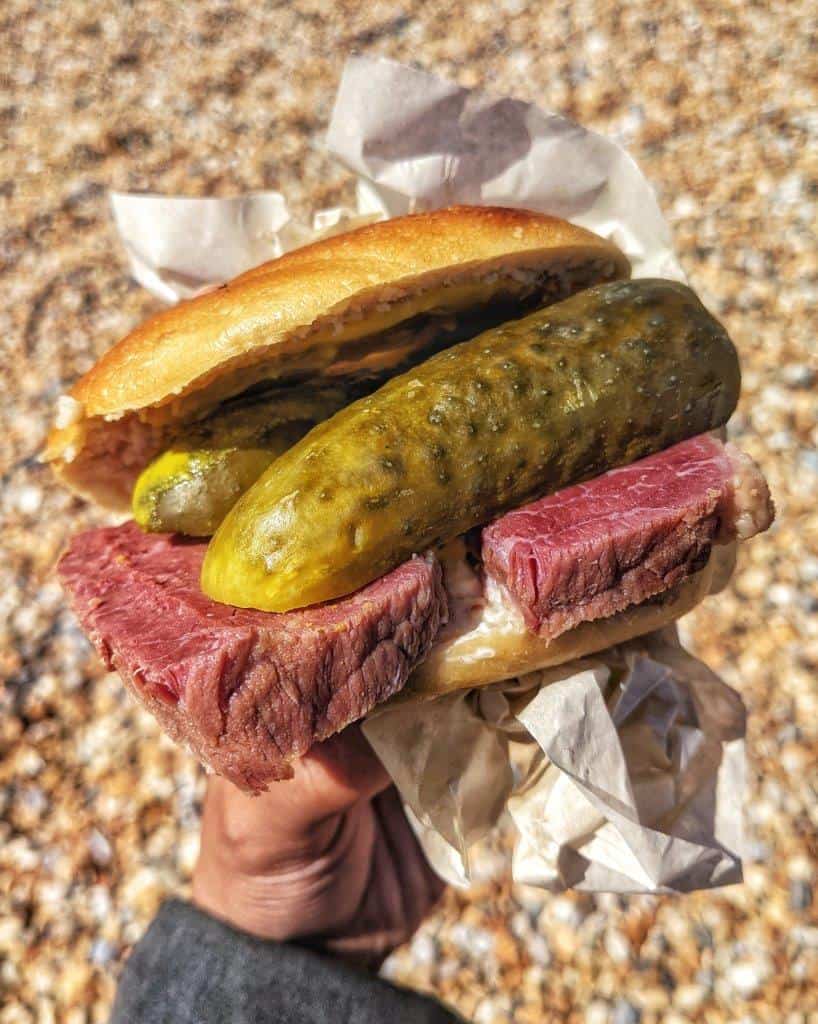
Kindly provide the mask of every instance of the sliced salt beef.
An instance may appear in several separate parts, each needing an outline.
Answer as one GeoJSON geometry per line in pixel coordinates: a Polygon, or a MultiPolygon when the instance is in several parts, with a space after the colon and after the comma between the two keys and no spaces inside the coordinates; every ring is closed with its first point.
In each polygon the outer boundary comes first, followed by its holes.
{"type": "Polygon", "coordinates": [[[708,434],[689,439],[664,451],[512,511],[490,525],[482,532],[482,557],[486,571],[504,587],[521,610],[529,629],[551,640],[580,623],[606,617],[660,594],[707,564],[712,544],[747,538],[768,528],[774,513],[766,481],[753,461],[737,449],[708,434]]]}
{"type": "Polygon", "coordinates": [[[234,608],[211,601],[200,590],[199,579],[206,543],[168,535],[146,534],[131,522],[121,527],[97,529],[76,536],[57,567],[76,614],[108,668],[117,670],[134,695],[153,713],[167,732],[194,752],[206,765],[247,791],[261,791],[272,781],[292,776],[291,761],[401,689],[413,667],[425,656],[448,612],[437,559],[416,557],[354,594],[332,603],[284,614],[234,608]]]}

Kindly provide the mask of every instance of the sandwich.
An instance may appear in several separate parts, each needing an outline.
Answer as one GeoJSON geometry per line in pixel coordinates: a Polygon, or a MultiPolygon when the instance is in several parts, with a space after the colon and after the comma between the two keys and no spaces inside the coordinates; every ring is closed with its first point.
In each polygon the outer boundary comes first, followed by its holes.
{"type": "Polygon", "coordinates": [[[737,354],[724,329],[685,285],[665,280],[629,280],[629,262],[614,245],[570,223],[528,211],[486,207],[455,207],[372,224],[298,249],[148,320],[111,349],[60,401],[45,455],[65,484],[127,520],[75,536],[57,567],[77,615],[100,655],[169,732],[211,769],[253,793],[292,775],[292,763],[312,746],[391,700],[430,700],[448,691],[493,683],[568,661],[661,627],[692,608],[728,576],[736,543],[770,526],[773,510],[767,486],[755,463],[722,437],[741,388],[737,354]]]}

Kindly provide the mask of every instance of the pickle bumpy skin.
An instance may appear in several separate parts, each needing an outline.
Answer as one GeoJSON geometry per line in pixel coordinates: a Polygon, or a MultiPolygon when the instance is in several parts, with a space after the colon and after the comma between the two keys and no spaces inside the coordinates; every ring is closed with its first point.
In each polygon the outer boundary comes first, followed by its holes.
{"type": "Polygon", "coordinates": [[[235,502],[282,453],[303,437],[312,426],[346,404],[347,396],[340,388],[329,388],[309,394],[294,393],[233,401],[198,423],[193,424],[142,471],[131,496],[134,520],[147,532],[177,532],[193,536],[211,536],[235,502]]]}
{"type": "Polygon", "coordinates": [[[230,604],[281,612],[347,595],[415,554],[486,522],[509,509],[724,424],[735,407],[741,382],[736,352],[725,331],[686,286],[663,280],[641,280],[597,286],[521,319],[490,330],[432,358],[324,421],[276,461],[230,511],[210,544],[203,567],[202,588],[212,598],[230,604]]]}
{"type": "Polygon", "coordinates": [[[203,537],[212,535],[233,505],[279,455],[308,430],[307,424],[303,430],[278,448],[252,449],[238,449],[168,450],[158,457],[140,475],[134,489],[132,503],[133,516],[138,525],[148,532],[174,532],[203,537]]]}

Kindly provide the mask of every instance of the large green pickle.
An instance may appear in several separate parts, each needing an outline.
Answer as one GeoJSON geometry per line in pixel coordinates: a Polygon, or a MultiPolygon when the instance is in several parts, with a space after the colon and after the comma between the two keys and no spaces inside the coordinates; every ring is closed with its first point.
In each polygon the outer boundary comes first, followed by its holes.
{"type": "Polygon", "coordinates": [[[326,387],[318,391],[264,394],[253,397],[241,397],[225,404],[205,419],[192,424],[143,470],[136,483],[132,498],[134,520],[145,530],[155,532],[177,532],[193,536],[211,536],[232,506],[275,459],[306,434],[314,424],[331,415],[349,401],[349,396],[339,387],[326,387]]]}
{"type": "Polygon", "coordinates": [[[686,286],[658,279],[600,285],[444,351],[321,423],[272,466],[231,510],[209,546],[201,580],[205,593],[222,602],[281,612],[349,594],[412,556],[530,500],[640,458],[724,423],[736,405],[740,384],[737,354],[725,331],[686,286]]]}

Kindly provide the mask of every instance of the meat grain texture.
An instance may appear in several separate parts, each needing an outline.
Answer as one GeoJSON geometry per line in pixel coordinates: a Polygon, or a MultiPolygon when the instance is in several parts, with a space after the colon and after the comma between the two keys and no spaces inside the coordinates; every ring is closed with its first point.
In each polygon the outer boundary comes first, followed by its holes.
{"type": "Polygon", "coordinates": [[[415,557],[350,597],[325,605],[277,615],[215,603],[201,592],[200,574],[207,543],[166,534],[146,534],[132,521],[121,527],[86,531],[73,538],[57,569],[77,615],[107,667],[118,671],[135,697],[151,711],[171,737],[187,746],[204,764],[248,792],[265,790],[270,782],[292,777],[291,761],[400,690],[414,666],[424,657],[448,614],[440,567],[435,557],[415,557]]]}
{"type": "Polygon", "coordinates": [[[522,612],[528,628],[551,640],[580,623],[604,618],[659,595],[704,567],[715,544],[748,538],[768,528],[774,515],[767,485],[757,466],[736,447],[703,434],[641,460],[512,511],[482,531],[482,557],[488,572],[505,587],[522,612]]]}
{"type": "Polygon", "coordinates": [[[744,696],[749,708],[748,847],[744,886],[683,897],[550,896],[509,885],[506,834],[474,856],[476,884],[468,893],[449,892],[438,911],[384,969],[392,978],[439,994],[481,1024],[777,1021],[814,1024],[817,1012],[818,793],[818,482],[815,350],[815,166],[814,5],[806,0],[749,5],[601,1],[593,5],[375,0],[372,4],[286,5],[145,2],[106,8],[86,0],[58,6],[7,0],[0,44],[5,66],[0,183],[4,206],[0,276],[3,364],[0,598],[0,673],[4,682],[0,720],[0,1021],[4,1024],[100,1024],[107,1019],[120,964],[165,895],[186,892],[196,851],[203,772],[102,667],[68,608],[52,569],[71,535],[104,519],[60,488],[35,458],[49,425],[53,400],[109,346],[159,305],[133,283],[111,226],[106,188],[226,196],[257,188],[282,189],[298,214],[353,198],[347,176],[321,152],[334,84],[348,50],[413,61],[470,84],[534,101],[621,139],[655,185],[690,284],[733,336],[742,360],[743,390],[730,435],[763,468],[777,505],[775,526],[743,548],[733,584],[682,623],[686,642],[744,696]]]}

